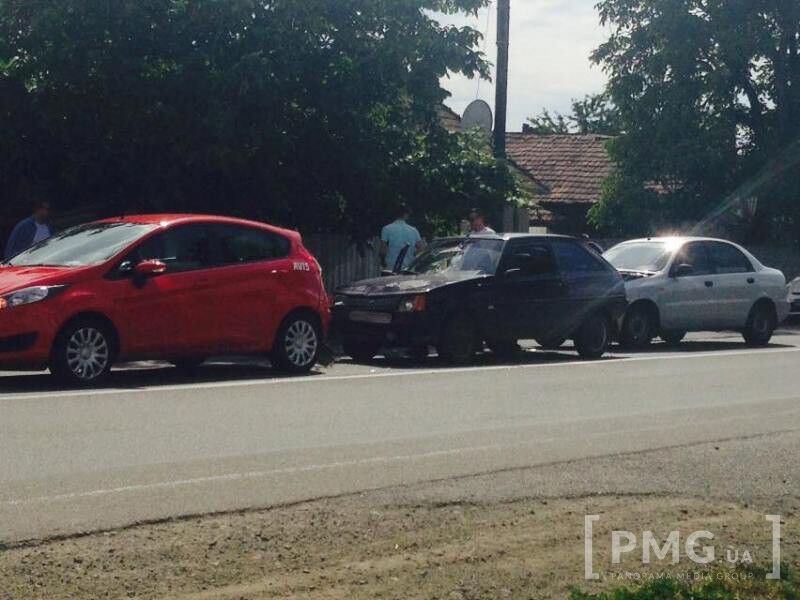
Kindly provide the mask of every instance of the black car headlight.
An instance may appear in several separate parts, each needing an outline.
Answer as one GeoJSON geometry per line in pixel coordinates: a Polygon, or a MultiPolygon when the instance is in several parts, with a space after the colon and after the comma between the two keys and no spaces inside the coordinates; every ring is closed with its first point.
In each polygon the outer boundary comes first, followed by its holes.
{"type": "Polygon", "coordinates": [[[40,302],[56,295],[64,290],[66,286],[38,286],[22,289],[0,297],[0,309],[8,309],[40,302]]]}
{"type": "Polygon", "coordinates": [[[427,295],[419,295],[413,297],[405,298],[401,301],[397,310],[400,313],[416,313],[425,312],[427,308],[427,295]]]}

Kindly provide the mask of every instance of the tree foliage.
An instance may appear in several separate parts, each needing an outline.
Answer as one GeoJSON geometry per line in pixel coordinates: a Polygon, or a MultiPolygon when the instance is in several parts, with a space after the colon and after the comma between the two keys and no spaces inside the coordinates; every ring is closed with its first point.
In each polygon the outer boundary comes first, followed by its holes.
{"type": "Polygon", "coordinates": [[[605,199],[592,213],[593,221],[604,230],[624,226],[625,233],[649,233],[658,228],[702,221],[703,227],[728,229],[738,219],[747,221],[747,238],[766,237],[777,232],[797,237],[800,224],[800,203],[797,162],[800,155],[794,146],[800,130],[800,5],[796,0],[600,0],[598,7],[603,24],[614,29],[610,39],[595,52],[594,58],[610,75],[609,91],[621,117],[624,133],[612,145],[612,153],[621,170],[609,183],[605,199]],[[640,215],[637,205],[649,207],[651,219],[631,222],[626,215],[640,215]],[[763,177],[766,168],[772,176],[763,177]]]}
{"type": "Polygon", "coordinates": [[[481,35],[471,28],[440,25],[433,13],[476,13],[488,0],[99,0],[0,0],[0,181],[8,208],[29,198],[31,186],[45,190],[64,207],[101,202],[115,210],[187,210],[242,214],[314,230],[345,228],[357,236],[372,234],[393,203],[404,200],[433,215],[447,216],[452,197],[471,196],[470,204],[496,203],[515,191],[507,170],[473,147],[474,139],[445,136],[435,112],[447,95],[438,82],[448,72],[487,77],[489,66],[477,48],[481,35]]]}
{"type": "Polygon", "coordinates": [[[564,114],[544,109],[540,114],[528,119],[528,130],[534,133],[545,134],[585,134],[616,135],[621,132],[622,126],[618,111],[607,93],[586,95],[583,100],[573,100],[570,114],[564,114]]]}

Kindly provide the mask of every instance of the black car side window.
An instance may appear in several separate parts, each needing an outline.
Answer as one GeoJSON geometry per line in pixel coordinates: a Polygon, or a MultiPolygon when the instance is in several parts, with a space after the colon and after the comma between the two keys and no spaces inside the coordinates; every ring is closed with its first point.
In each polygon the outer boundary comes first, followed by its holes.
{"type": "Polygon", "coordinates": [[[553,246],[554,252],[559,266],[562,272],[576,274],[598,273],[607,272],[606,267],[598,255],[577,243],[568,241],[554,241],[553,246]]]}
{"type": "Polygon", "coordinates": [[[532,276],[555,275],[557,272],[557,266],[551,249],[548,245],[540,243],[529,243],[516,246],[511,249],[511,253],[506,270],[516,270],[521,274],[525,276],[532,276]]]}

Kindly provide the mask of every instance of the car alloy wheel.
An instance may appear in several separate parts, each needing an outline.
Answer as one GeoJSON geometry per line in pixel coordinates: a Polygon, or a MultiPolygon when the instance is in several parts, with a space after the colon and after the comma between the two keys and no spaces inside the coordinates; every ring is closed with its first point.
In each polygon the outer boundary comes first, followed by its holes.
{"type": "Polygon", "coordinates": [[[68,385],[87,386],[95,384],[111,370],[115,357],[115,348],[113,332],[105,324],[93,319],[79,319],[65,326],[56,337],[51,355],[50,368],[54,375],[68,385]]]}
{"type": "Polygon", "coordinates": [[[90,382],[104,373],[108,369],[110,358],[110,346],[102,332],[92,327],[84,327],[75,331],[69,339],[66,348],[66,362],[73,375],[79,380],[90,382]]]}
{"type": "Polygon", "coordinates": [[[294,367],[301,369],[312,366],[316,359],[319,343],[318,336],[313,325],[304,320],[295,320],[287,330],[284,339],[285,350],[287,358],[294,367]]]}
{"type": "Polygon", "coordinates": [[[285,320],[276,337],[275,345],[272,354],[273,365],[279,370],[292,374],[302,374],[307,373],[316,365],[322,344],[322,335],[320,327],[311,316],[302,313],[291,316],[285,320]]]}

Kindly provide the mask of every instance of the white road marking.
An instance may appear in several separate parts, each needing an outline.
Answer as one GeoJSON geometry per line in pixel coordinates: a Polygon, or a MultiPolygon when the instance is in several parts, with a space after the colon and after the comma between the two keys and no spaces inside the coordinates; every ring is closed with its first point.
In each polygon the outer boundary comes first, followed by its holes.
{"type": "MultiPolygon", "coordinates": [[[[329,470],[343,468],[403,462],[458,455],[463,453],[478,452],[507,449],[507,446],[495,445],[471,447],[417,454],[386,457],[375,457],[363,459],[285,468],[270,470],[212,476],[147,484],[134,485],[57,495],[5,501],[0,501],[0,505],[9,506],[16,506],[39,503],[46,503],[104,496],[148,490],[176,488],[208,483],[215,483],[267,478],[268,477],[329,470]]],[[[555,442],[555,439],[541,441],[555,442]]]]}
{"type": "Polygon", "coordinates": [[[605,360],[591,361],[573,361],[517,365],[477,366],[468,367],[414,370],[395,372],[332,376],[311,376],[300,378],[282,378],[242,381],[214,382],[157,386],[148,386],[132,389],[106,389],[6,395],[0,394],[0,401],[30,400],[115,395],[128,395],[152,392],[184,391],[209,389],[244,388],[271,385],[298,385],[321,384],[332,382],[458,374],[497,372],[508,372],[533,369],[577,367],[592,368],[639,362],[651,362],[671,360],[687,360],[727,358],[741,356],[757,356],[800,352],[800,347],[789,348],[718,351],[717,352],[638,356],[617,358],[612,355],[605,360]]]}

